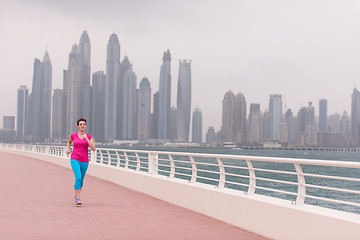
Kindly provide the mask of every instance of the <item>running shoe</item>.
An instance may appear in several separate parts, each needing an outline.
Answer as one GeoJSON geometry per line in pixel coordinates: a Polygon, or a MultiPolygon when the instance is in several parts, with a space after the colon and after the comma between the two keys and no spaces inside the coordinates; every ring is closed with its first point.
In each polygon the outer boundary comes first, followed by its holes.
{"type": "Polygon", "coordinates": [[[81,206],[82,203],[81,202],[80,197],[76,197],[75,195],[75,205],[77,206],[81,206]]]}

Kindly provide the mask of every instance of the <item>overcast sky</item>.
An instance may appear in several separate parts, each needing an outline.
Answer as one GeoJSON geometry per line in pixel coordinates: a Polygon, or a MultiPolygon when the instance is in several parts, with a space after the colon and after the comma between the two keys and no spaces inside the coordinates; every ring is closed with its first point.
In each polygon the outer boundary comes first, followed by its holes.
{"type": "Polygon", "coordinates": [[[34,57],[42,60],[47,46],[53,68],[53,89],[62,88],[63,70],[68,68],[68,58],[72,45],[79,42],[83,29],[88,32],[91,44],[91,73],[106,69],[106,46],[110,35],[114,32],[118,35],[121,47],[121,60],[127,54],[137,76],[138,85],[144,76],[149,78],[153,93],[159,90],[159,76],[163,52],[169,49],[172,55],[172,106],[176,106],[176,91],[178,76],[179,59],[192,59],[192,109],[199,106],[203,115],[203,131],[206,132],[209,126],[214,126],[217,132],[221,126],[222,99],[229,89],[235,93],[242,92],[247,102],[248,112],[250,103],[260,103],[262,112],[268,108],[270,94],[282,94],[287,108],[291,108],[296,116],[299,109],[313,102],[317,116],[319,99],[324,98],[328,99],[328,114],[341,113],[345,110],[350,114],[351,93],[355,86],[360,86],[360,2],[356,0],[297,0],[228,0],[224,1],[206,0],[184,0],[180,1],[166,0],[155,1],[137,0],[105,0],[101,1],[75,0],[52,1],[44,0],[13,0],[0,4],[0,74],[1,78],[0,99],[1,128],[4,115],[16,115],[17,91],[20,85],[26,85],[31,92],[34,57]]]}

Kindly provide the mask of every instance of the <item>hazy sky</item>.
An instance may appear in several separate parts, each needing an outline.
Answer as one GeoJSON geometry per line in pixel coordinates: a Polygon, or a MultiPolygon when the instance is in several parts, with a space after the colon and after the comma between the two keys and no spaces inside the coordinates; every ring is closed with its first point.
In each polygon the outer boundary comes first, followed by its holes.
{"type": "Polygon", "coordinates": [[[307,105],[309,101],[313,102],[317,116],[319,99],[324,98],[328,99],[328,114],[350,111],[351,94],[355,85],[360,87],[360,2],[356,0],[303,0],[299,1],[283,0],[228,0],[224,1],[206,0],[184,0],[180,1],[166,0],[155,1],[137,0],[105,0],[101,1],[75,0],[52,1],[44,0],[15,0],[0,4],[0,59],[1,92],[0,123],[2,128],[2,115],[16,115],[17,91],[20,85],[26,85],[31,92],[34,57],[42,60],[47,46],[53,68],[53,88],[62,88],[63,70],[68,68],[68,56],[73,44],[78,43],[83,29],[88,32],[91,43],[91,73],[106,69],[106,46],[110,35],[114,32],[118,35],[121,47],[121,60],[126,54],[132,63],[139,83],[144,76],[149,78],[153,93],[159,90],[159,75],[163,52],[169,49],[172,55],[172,105],[176,107],[176,93],[178,74],[179,59],[192,59],[192,109],[199,107],[203,114],[203,132],[211,125],[218,131],[221,125],[222,101],[225,93],[230,89],[235,93],[242,92],[245,96],[249,112],[249,103],[260,103],[262,112],[268,108],[269,94],[282,94],[287,108],[291,108],[296,116],[300,108],[307,105]]]}

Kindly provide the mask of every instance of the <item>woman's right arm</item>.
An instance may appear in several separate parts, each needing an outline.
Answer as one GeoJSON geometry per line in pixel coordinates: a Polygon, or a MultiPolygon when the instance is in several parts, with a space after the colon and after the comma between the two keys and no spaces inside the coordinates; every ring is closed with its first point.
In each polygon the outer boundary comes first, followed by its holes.
{"type": "Polygon", "coordinates": [[[67,142],[66,149],[66,153],[69,154],[70,154],[70,148],[72,141],[71,135],[70,134],[68,141],[67,142]]]}

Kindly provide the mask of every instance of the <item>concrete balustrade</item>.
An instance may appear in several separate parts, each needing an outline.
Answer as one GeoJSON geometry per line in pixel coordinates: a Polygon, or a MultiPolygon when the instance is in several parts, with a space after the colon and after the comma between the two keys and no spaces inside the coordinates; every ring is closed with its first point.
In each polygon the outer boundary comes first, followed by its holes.
{"type": "MultiPolygon", "coordinates": [[[[360,215],[341,211],[303,204],[299,204],[289,201],[255,194],[251,194],[226,188],[217,187],[197,182],[190,182],[186,180],[163,176],[158,174],[158,153],[149,153],[148,172],[138,171],[132,169],[96,163],[96,153],[92,153],[91,165],[88,170],[88,174],[114,183],[136,191],[141,192],[162,200],[206,215],[219,220],[267,237],[275,239],[303,239],[358,239],[360,235],[360,215]]],[[[24,150],[29,148],[24,146],[11,148],[2,146],[1,150],[34,158],[70,168],[69,158],[61,154],[65,151],[58,151],[56,155],[51,155],[48,147],[45,151],[39,150],[37,153],[34,147],[32,151],[24,150]]],[[[250,187],[254,189],[255,185],[250,187]]]]}

